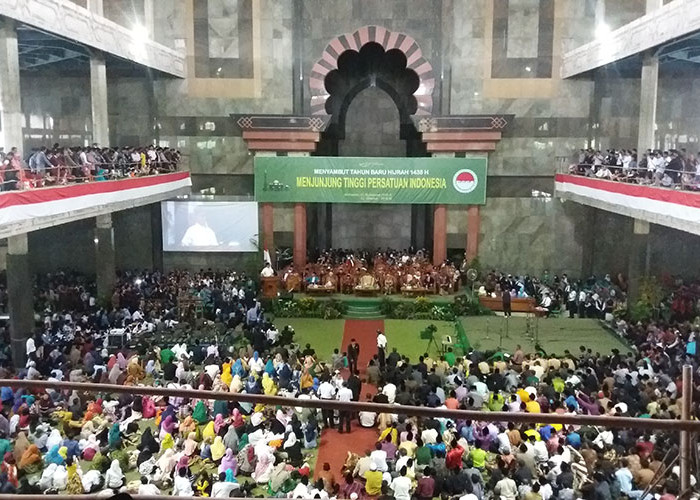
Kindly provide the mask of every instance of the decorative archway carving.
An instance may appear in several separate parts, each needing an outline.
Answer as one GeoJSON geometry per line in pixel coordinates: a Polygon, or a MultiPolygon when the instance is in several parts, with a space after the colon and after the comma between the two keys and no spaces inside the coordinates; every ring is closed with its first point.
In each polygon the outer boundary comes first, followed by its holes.
{"type": "Polygon", "coordinates": [[[435,79],[431,64],[425,59],[419,46],[413,38],[403,33],[393,32],[381,26],[365,26],[350,34],[343,34],[332,40],[325,48],[320,58],[312,68],[309,82],[311,93],[311,115],[328,115],[326,108],[326,102],[330,96],[325,86],[325,78],[329,72],[338,68],[338,58],[349,49],[359,52],[362,47],[373,42],[382,46],[385,51],[398,50],[406,56],[406,68],[414,71],[419,79],[419,85],[413,95],[416,99],[417,107],[415,115],[431,115],[433,103],[432,95],[435,85],[435,79]]]}

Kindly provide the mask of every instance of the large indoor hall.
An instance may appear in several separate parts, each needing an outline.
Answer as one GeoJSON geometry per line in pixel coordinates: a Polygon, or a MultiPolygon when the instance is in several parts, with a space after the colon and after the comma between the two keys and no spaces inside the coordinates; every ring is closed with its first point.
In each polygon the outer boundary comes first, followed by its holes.
{"type": "Polygon", "coordinates": [[[79,499],[276,498],[307,500],[700,500],[700,118],[700,0],[0,0],[0,500],[79,499]]]}

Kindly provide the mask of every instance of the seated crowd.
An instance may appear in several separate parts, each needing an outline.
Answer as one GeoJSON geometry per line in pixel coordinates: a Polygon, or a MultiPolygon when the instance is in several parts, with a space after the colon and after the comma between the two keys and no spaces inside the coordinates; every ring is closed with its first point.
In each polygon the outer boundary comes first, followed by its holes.
{"type": "Polygon", "coordinates": [[[176,170],[181,158],[180,152],[172,148],[151,146],[141,147],[100,147],[95,144],[90,147],[66,147],[56,143],[51,148],[43,147],[32,149],[25,159],[15,146],[9,152],[0,154],[0,181],[4,191],[66,184],[80,182],[100,181],[171,172],[176,170]]]}
{"type": "Polygon", "coordinates": [[[672,149],[665,151],[648,149],[639,160],[636,149],[622,150],[608,149],[604,153],[599,150],[587,149],[581,149],[577,156],[576,162],[569,167],[569,173],[610,180],[692,190],[700,189],[700,162],[697,156],[687,154],[685,149],[678,150],[672,149]]]}
{"type": "Polygon", "coordinates": [[[412,249],[397,250],[388,248],[372,250],[329,249],[320,251],[315,262],[309,262],[303,270],[295,269],[292,263],[283,268],[280,275],[283,288],[289,291],[324,291],[346,293],[352,293],[359,290],[374,291],[388,294],[413,292],[446,294],[456,292],[460,282],[460,271],[449,259],[437,266],[433,265],[429,252],[424,249],[412,249]]]}
{"type": "MultiPolygon", "coordinates": [[[[15,374],[2,362],[0,377],[79,381],[286,396],[303,399],[367,400],[397,405],[393,413],[319,411],[300,407],[275,407],[213,399],[97,394],[88,392],[2,388],[0,419],[0,491],[4,493],[79,493],[127,491],[147,495],[165,494],[222,497],[258,494],[292,498],[440,498],[516,500],[654,498],[673,500],[679,494],[678,433],[650,433],[624,429],[410,417],[401,413],[401,406],[516,412],[628,416],[644,418],[679,418],[681,365],[698,363],[689,352],[699,326],[675,319],[634,326],[633,353],[602,354],[582,346],[579,352],[554,356],[541,351],[527,355],[519,346],[513,353],[473,351],[462,357],[449,350],[443,355],[410,359],[389,346],[377,351],[367,366],[357,366],[359,349],[376,349],[352,342],[327,359],[320,359],[311,345],[297,346],[291,328],[280,331],[264,317],[251,280],[233,272],[122,273],[110,306],[97,306],[92,282],[66,273],[43,277],[37,281],[40,331],[26,342],[27,366],[15,374]],[[350,432],[353,425],[377,430],[373,449],[351,451],[341,471],[324,464],[315,471],[310,466],[318,441],[326,439],[329,427],[350,432]],[[205,317],[220,332],[203,339],[175,335],[185,321],[201,326],[202,320],[179,314],[177,304],[183,295],[201,299],[205,317]],[[128,347],[110,348],[100,336],[114,327],[139,331],[128,347]]],[[[378,331],[377,345],[386,346],[386,337],[378,331]]]]}

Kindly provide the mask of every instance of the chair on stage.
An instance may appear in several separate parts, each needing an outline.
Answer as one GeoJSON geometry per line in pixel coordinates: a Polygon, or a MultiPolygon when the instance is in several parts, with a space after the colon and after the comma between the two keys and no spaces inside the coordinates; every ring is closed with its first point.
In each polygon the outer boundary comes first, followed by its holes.
{"type": "Polygon", "coordinates": [[[370,274],[366,274],[360,278],[359,285],[355,286],[355,290],[356,294],[361,295],[375,295],[379,291],[379,287],[374,277],[370,274]]]}
{"type": "Polygon", "coordinates": [[[329,295],[335,293],[337,289],[337,279],[335,275],[331,272],[324,276],[320,283],[311,284],[307,286],[306,292],[310,294],[327,294],[329,295]]]}

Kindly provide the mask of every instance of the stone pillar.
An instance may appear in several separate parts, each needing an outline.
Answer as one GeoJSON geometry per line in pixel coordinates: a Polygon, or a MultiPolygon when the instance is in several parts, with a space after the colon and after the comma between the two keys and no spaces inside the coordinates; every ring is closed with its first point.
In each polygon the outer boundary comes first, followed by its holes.
{"type": "Polygon", "coordinates": [[[110,142],[109,137],[108,106],[107,97],[107,85],[106,66],[104,54],[97,51],[92,51],[90,58],[91,105],[92,111],[92,134],[93,142],[103,147],[108,146],[110,142]]]}
{"type": "Polygon", "coordinates": [[[113,293],[116,279],[114,237],[114,233],[111,214],[101,215],[96,217],[95,237],[96,261],[97,296],[101,306],[106,301],[110,301],[113,293]]]}
{"type": "Polygon", "coordinates": [[[446,206],[442,204],[434,206],[433,215],[433,261],[434,265],[441,265],[447,257],[447,221],[446,206]]]}
{"type": "Polygon", "coordinates": [[[467,226],[466,256],[467,262],[470,262],[478,257],[479,236],[480,230],[480,205],[471,205],[468,207],[467,218],[467,226]]]}
{"type": "Polygon", "coordinates": [[[306,203],[295,203],[294,208],[294,237],[293,258],[294,266],[298,272],[303,272],[307,262],[307,250],[306,246],[307,234],[307,224],[306,203]]]}
{"type": "MultiPolygon", "coordinates": [[[[107,87],[106,66],[104,54],[98,51],[90,51],[90,71],[91,93],[92,129],[92,142],[104,147],[109,145],[108,107],[107,100],[107,87]]],[[[87,8],[92,12],[100,16],[104,16],[103,0],[87,0],[87,8]]]]}
{"type": "Polygon", "coordinates": [[[2,142],[0,146],[4,147],[5,152],[9,152],[12,147],[17,147],[22,154],[23,146],[23,135],[22,126],[23,118],[21,106],[19,63],[17,34],[15,20],[3,17],[0,21],[0,105],[2,112],[1,118],[2,122],[2,142]]]}
{"type": "Polygon", "coordinates": [[[275,248],[274,245],[274,216],[273,205],[270,203],[262,203],[262,248],[269,251],[272,259],[274,259],[275,248]]]}
{"type": "Polygon", "coordinates": [[[8,238],[7,268],[7,278],[10,324],[11,351],[15,367],[24,367],[26,362],[26,340],[32,335],[34,326],[34,313],[32,289],[32,276],[30,270],[28,247],[28,234],[19,235],[8,238]]]}
{"type": "MultiPolygon", "coordinates": [[[[656,114],[659,74],[659,59],[653,48],[643,55],[643,62],[641,76],[641,86],[637,150],[640,160],[646,149],[655,148],[655,139],[656,114]]],[[[663,0],[646,0],[646,14],[654,10],[660,8],[663,4],[663,0]]]]}
{"type": "Polygon", "coordinates": [[[147,37],[151,40],[155,38],[155,21],[154,0],[144,0],[144,26],[147,32],[147,37]]]}
{"type": "Polygon", "coordinates": [[[650,223],[645,221],[636,219],[633,222],[633,232],[631,240],[630,251],[628,265],[628,307],[639,301],[642,278],[648,275],[648,257],[649,235],[650,223]]]}

